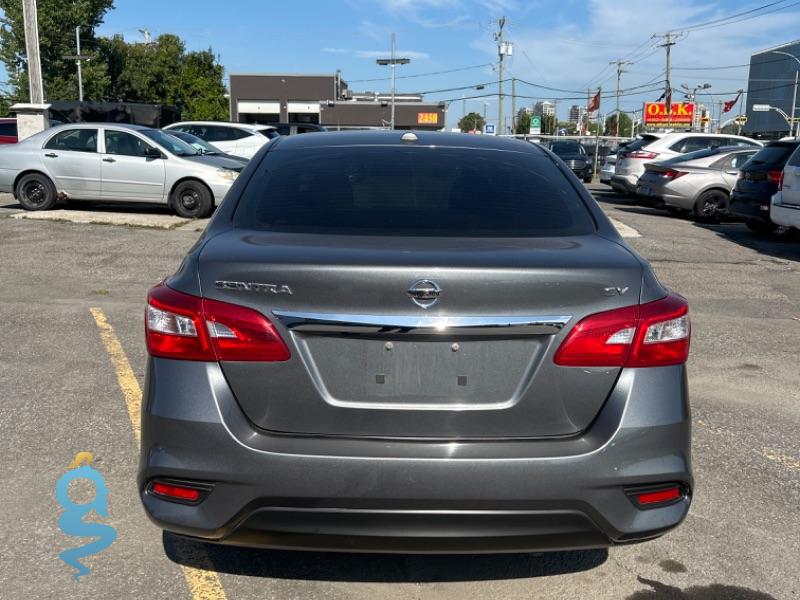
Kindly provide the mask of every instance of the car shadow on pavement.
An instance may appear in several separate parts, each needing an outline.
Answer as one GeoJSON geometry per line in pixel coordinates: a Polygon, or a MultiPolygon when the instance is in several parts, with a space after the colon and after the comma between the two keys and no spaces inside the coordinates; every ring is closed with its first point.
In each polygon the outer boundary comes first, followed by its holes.
{"type": "Polygon", "coordinates": [[[706,586],[692,586],[682,590],[678,588],[639,576],[637,581],[648,586],[652,589],[641,590],[629,595],[625,600],[777,600],[774,596],[747,588],[721,584],[713,584],[706,586]]]}
{"type": "Polygon", "coordinates": [[[194,541],[165,532],[163,536],[164,549],[169,559],[181,565],[202,569],[212,568],[221,573],[269,578],[329,581],[402,583],[420,583],[515,579],[574,573],[593,569],[603,564],[608,558],[608,549],[518,554],[448,555],[365,554],[326,552],[269,550],[216,545],[194,541]]]}
{"type": "Polygon", "coordinates": [[[695,223],[695,225],[712,231],[718,236],[727,240],[756,251],[760,254],[784,260],[800,261],[800,231],[784,229],[778,232],[766,234],[757,234],[749,230],[744,224],[731,222],[724,222],[717,224],[707,224],[695,223]]]}

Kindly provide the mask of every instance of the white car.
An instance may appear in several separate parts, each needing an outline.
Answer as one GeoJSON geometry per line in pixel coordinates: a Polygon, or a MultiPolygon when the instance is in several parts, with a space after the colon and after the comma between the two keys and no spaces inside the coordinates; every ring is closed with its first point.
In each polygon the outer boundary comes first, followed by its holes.
{"type": "Polygon", "coordinates": [[[0,192],[12,192],[24,209],[35,211],[53,209],[59,200],[79,200],[108,202],[129,201],[169,205],[179,216],[187,218],[205,218],[220,203],[244,166],[242,162],[220,156],[204,156],[187,143],[160,130],[129,124],[95,123],[72,123],[53,127],[25,139],[19,144],[0,146],[0,192]]]}
{"type": "Polygon", "coordinates": [[[618,153],[615,171],[610,183],[614,190],[623,193],[635,193],[639,177],[645,172],[645,163],[664,160],[690,152],[724,146],[763,147],[761,142],[742,136],[719,134],[681,132],[665,133],[648,133],[627,145],[618,153]]]}
{"type": "Polygon", "coordinates": [[[779,184],[779,191],[771,197],[770,220],[779,225],[800,229],[800,152],[798,148],[790,157],[783,170],[779,184]]]}
{"type": "Polygon", "coordinates": [[[232,123],[208,121],[188,121],[175,123],[164,127],[165,131],[176,130],[194,135],[212,144],[227,154],[250,159],[262,146],[280,135],[275,127],[267,125],[258,125],[242,123],[232,123]]]}
{"type": "Polygon", "coordinates": [[[600,183],[609,184],[610,186],[611,179],[615,173],[615,169],[617,158],[617,154],[611,154],[605,157],[605,161],[601,168],[599,177],[600,183]]]}

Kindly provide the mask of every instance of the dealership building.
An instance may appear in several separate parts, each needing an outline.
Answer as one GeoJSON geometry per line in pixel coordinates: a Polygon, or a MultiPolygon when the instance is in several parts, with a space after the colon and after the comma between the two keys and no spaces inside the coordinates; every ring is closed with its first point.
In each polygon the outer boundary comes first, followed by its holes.
{"type": "MultiPolygon", "coordinates": [[[[783,45],[757,52],[751,56],[746,104],[747,108],[747,121],[742,131],[747,135],[772,139],[788,136],[790,132],[789,124],[776,108],[791,116],[792,112],[792,103],[795,90],[795,78],[800,68],[800,63],[792,57],[800,57],[800,39],[783,45]],[[753,105],[760,105],[761,110],[753,111],[753,105]],[[772,108],[763,110],[765,104],[772,108]]],[[[800,93],[795,101],[800,105],[800,93]]],[[[795,114],[800,117],[800,109],[795,114]]]]}
{"type": "MultiPolygon", "coordinates": [[[[391,121],[391,93],[379,92],[353,92],[338,72],[333,74],[230,74],[230,121],[250,123],[310,123],[323,125],[330,129],[362,129],[387,127],[391,121]]],[[[414,129],[439,130],[445,127],[445,104],[437,102],[425,102],[421,94],[395,94],[395,129],[414,129]]]]}

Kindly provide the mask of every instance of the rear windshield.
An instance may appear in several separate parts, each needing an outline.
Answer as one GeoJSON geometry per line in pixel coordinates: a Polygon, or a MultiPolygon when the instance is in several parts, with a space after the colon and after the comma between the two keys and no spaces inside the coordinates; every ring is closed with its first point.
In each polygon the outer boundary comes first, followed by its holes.
{"type": "Polygon", "coordinates": [[[645,137],[634,140],[630,142],[625,145],[623,150],[626,152],[638,150],[656,141],[658,138],[654,136],[645,136],[645,137]]]}
{"type": "Polygon", "coordinates": [[[360,146],[277,151],[267,154],[243,192],[234,217],[236,227],[285,232],[367,235],[498,237],[558,236],[584,235],[594,231],[594,223],[588,209],[575,189],[548,157],[528,152],[496,151],[438,147],[360,146]]]}
{"type": "Polygon", "coordinates": [[[767,165],[782,168],[797,146],[796,144],[776,144],[772,145],[768,145],[760,149],[743,167],[743,170],[750,166],[767,165]]]}

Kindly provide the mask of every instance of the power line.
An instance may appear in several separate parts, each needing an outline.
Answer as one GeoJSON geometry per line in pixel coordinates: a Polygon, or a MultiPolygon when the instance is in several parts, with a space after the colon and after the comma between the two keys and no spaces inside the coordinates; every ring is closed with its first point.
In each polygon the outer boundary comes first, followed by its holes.
{"type": "Polygon", "coordinates": [[[769,8],[786,2],[788,0],[777,0],[752,9],[724,17],[701,23],[671,30],[665,33],[689,32],[729,25],[746,19],[741,17],[746,17],[755,13],[762,13],[755,16],[761,16],[784,10],[800,4],[800,0],[790,4],[779,7],[770,11],[765,10],[769,8]]]}

